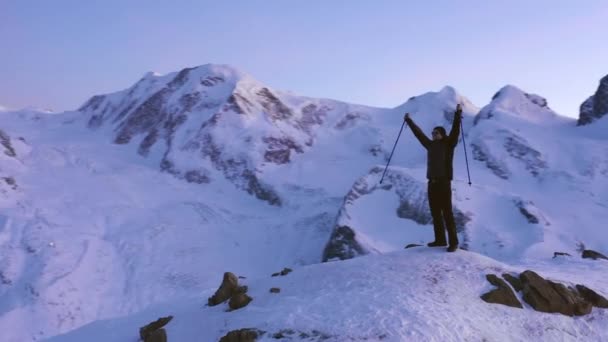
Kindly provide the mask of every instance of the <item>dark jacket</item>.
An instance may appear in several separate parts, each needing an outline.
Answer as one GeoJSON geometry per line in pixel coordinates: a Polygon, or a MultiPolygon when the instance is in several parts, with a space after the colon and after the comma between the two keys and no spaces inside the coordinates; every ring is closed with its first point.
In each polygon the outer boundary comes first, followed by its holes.
{"type": "Polygon", "coordinates": [[[458,142],[461,124],[461,112],[456,112],[454,116],[451,130],[448,136],[436,141],[429,139],[415,123],[410,119],[405,120],[413,133],[420,142],[427,150],[427,177],[430,181],[431,179],[442,180],[452,180],[453,174],[453,158],[454,150],[458,142]]]}

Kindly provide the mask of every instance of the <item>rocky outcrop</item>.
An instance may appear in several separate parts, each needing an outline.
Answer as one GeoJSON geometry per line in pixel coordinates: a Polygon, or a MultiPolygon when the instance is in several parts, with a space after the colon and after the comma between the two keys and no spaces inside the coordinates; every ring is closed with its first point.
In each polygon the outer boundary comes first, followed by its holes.
{"type": "Polygon", "coordinates": [[[16,157],[16,152],[14,148],[11,143],[11,141],[9,135],[2,130],[0,128],[0,144],[3,148],[4,149],[3,153],[8,156],[11,157],[16,157]]]}
{"type": "Polygon", "coordinates": [[[534,176],[538,176],[540,172],[547,168],[547,165],[543,158],[542,154],[538,151],[530,146],[530,144],[524,138],[514,134],[509,134],[504,139],[504,147],[510,156],[523,162],[526,169],[534,176]]]}
{"type": "Polygon", "coordinates": [[[563,284],[544,279],[533,271],[527,270],[520,274],[520,279],[523,286],[523,299],[537,311],[552,313],[560,313],[569,316],[579,316],[589,314],[592,309],[592,304],[584,299],[575,289],[567,287],[563,284]]]}
{"type": "Polygon", "coordinates": [[[485,163],[486,167],[492,171],[496,176],[502,179],[509,179],[511,173],[506,164],[501,160],[493,157],[489,150],[489,149],[483,141],[479,141],[471,144],[472,148],[473,157],[474,159],[485,163]]]}
{"type": "MultiPolygon", "coordinates": [[[[545,279],[536,273],[530,270],[526,270],[517,277],[507,273],[503,274],[503,278],[506,279],[516,292],[520,292],[524,301],[537,311],[549,313],[558,313],[569,316],[581,316],[591,313],[593,307],[604,308],[608,308],[608,300],[604,297],[593,290],[583,285],[570,286],[560,283],[545,279]]],[[[481,296],[483,300],[489,303],[497,303],[522,308],[521,304],[505,281],[492,274],[486,276],[487,280],[498,288],[481,296]]]]}
{"type": "Polygon", "coordinates": [[[608,257],[596,251],[592,250],[583,250],[582,253],[582,258],[586,258],[595,260],[599,259],[603,259],[608,260],[608,257]]]}
{"type": "Polygon", "coordinates": [[[487,274],[486,278],[491,284],[497,287],[497,288],[489,292],[482,295],[481,299],[489,303],[503,304],[504,305],[517,308],[523,308],[522,304],[519,301],[511,289],[505,281],[492,274],[487,274]]]}
{"type": "Polygon", "coordinates": [[[282,271],[274,273],[271,275],[272,277],[281,276],[285,276],[292,272],[292,269],[288,268],[284,268],[282,271]]]}
{"type": "Polygon", "coordinates": [[[505,280],[513,287],[516,292],[519,292],[523,290],[523,286],[521,281],[518,277],[508,273],[506,273],[502,275],[505,280]]]}
{"type": "Polygon", "coordinates": [[[145,342],[167,342],[167,335],[165,330],[163,327],[170,322],[173,318],[173,316],[168,316],[166,317],[162,317],[155,321],[150,323],[145,326],[140,328],[139,333],[141,340],[145,342]]]}
{"type": "Polygon", "coordinates": [[[261,330],[253,328],[244,328],[242,329],[234,330],[229,332],[224,336],[220,338],[219,342],[254,342],[260,337],[266,333],[261,330]]]}
{"type": "Polygon", "coordinates": [[[228,306],[232,310],[236,310],[247,306],[253,299],[247,295],[248,286],[239,286],[237,276],[230,272],[226,272],[223,277],[223,281],[212,297],[208,298],[208,306],[215,306],[229,300],[228,306]]]}
{"type": "Polygon", "coordinates": [[[367,254],[367,252],[359,243],[355,238],[356,234],[352,228],[347,226],[339,226],[334,229],[329,240],[324,249],[322,257],[322,261],[325,262],[335,260],[344,260],[353,258],[357,256],[367,254]]]}
{"type": "Polygon", "coordinates": [[[595,121],[608,114],[608,75],[601,79],[598,88],[595,93],[581,104],[579,114],[579,118],[577,122],[578,126],[586,125],[595,121]]]}
{"type": "Polygon", "coordinates": [[[576,288],[581,295],[582,295],[584,299],[590,302],[593,306],[601,308],[608,308],[608,299],[600,295],[593,290],[583,285],[576,285],[576,288]]]}

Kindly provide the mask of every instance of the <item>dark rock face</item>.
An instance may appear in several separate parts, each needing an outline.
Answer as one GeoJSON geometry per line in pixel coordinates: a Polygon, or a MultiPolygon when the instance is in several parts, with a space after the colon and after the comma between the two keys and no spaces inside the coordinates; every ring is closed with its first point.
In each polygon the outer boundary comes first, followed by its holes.
{"type": "Polygon", "coordinates": [[[539,218],[529,211],[533,209],[528,208],[534,205],[532,204],[534,203],[530,202],[525,203],[521,200],[514,200],[514,205],[518,208],[520,213],[525,217],[528,222],[528,223],[535,224],[539,224],[540,222],[539,218]]]}
{"type": "Polygon", "coordinates": [[[497,176],[502,179],[509,179],[511,174],[506,165],[501,161],[494,158],[489,152],[487,148],[483,142],[478,143],[473,143],[472,146],[473,159],[480,161],[485,162],[486,166],[497,176]]]}
{"type": "Polygon", "coordinates": [[[403,199],[400,203],[399,207],[397,209],[397,216],[401,218],[411,219],[419,224],[424,225],[432,223],[432,218],[428,204],[428,200],[421,202],[407,199],[403,199]]]}
{"type": "Polygon", "coordinates": [[[546,99],[539,96],[526,93],[524,93],[524,96],[533,103],[537,105],[542,108],[548,108],[548,103],[546,99]]]}
{"type": "Polygon", "coordinates": [[[270,162],[277,164],[288,164],[291,160],[290,158],[292,150],[298,153],[302,153],[303,151],[302,147],[300,146],[291,139],[287,137],[276,138],[274,137],[265,137],[261,140],[267,144],[267,149],[264,156],[265,161],[270,162]]]}
{"type": "Polygon", "coordinates": [[[537,311],[552,313],[560,313],[569,316],[579,316],[589,314],[592,309],[592,304],[588,302],[577,292],[571,288],[567,288],[565,285],[546,280],[532,271],[528,270],[519,275],[523,286],[523,299],[537,311]]]}
{"type": "Polygon", "coordinates": [[[234,330],[229,332],[218,341],[221,342],[255,342],[259,337],[266,333],[265,332],[257,329],[251,328],[243,328],[245,329],[234,330]]]}
{"type": "Polygon", "coordinates": [[[531,147],[526,140],[521,137],[514,135],[505,137],[504,146],[511,157],[521,160],[525,165],[526,168],[532,175],[537,176],[543,170],[547,168],[546,162],[544,161],[540,152],[531,147]]]}
{"type": "Polygon", "coordinates": [[[314,104],[310,104],[301,109],[301,118],[297,122],[297,126],[302,130],[310,135],[314,126],[318,126],[322,124],[327,116],[331,108],[324,105],[320,106],[320,107],[314,104]]]}
{"type": "Polygon", "coordinates": [[[554,254],[553,258],[555,258],[559,256],[566,256],[570,257],[572,256],[568,253],[562,252],[554,252],[554,254]]]}
{"type": "Polygon", "coordinates": [[[289,118],[294,115],[291,110],[274,94],[267,88],[262,88],[257,94],[261,101],[262,106],[266,109],[268,115],[274,120],[284,120],[289,118]]]}
{"type": "Polygon", "coordinates": [[[491,283],[498,288],[482,295],[481,299],[489,303],[503,304],[504,305],[517,308],[523,308],[522,304],[519,301],[511,289],[505,281],[492,274],[487,274],[486,279],[491,283]]]}
{"type": "Polygon", "coordinates": [[[10,157],[16,157],[16,153],[11,143],[9,135],[4,132],[4,131],[0,130],[0,143],[4,148],[4,154],[10,157]]]}
{"type": "Polygon", "coordinates": [[[271,275],[272,277],[281,276],[285,276],[293,271],[289,268],[285,268],[281,271],[276,273],[274,273],[271,275]]]}
{"type": "Polygon", "coordinates": [[[578,126],[587,125],[608,114],[608,75],[601,79],[597,91],[580,106],[579,118],[577,124],[578,126]]]}
{"type": "Polygon", "coordinates": [[[582,258],[587,258],[595,260],[599,259],[603,259],[608,260],[608,257],[600,253],[593,250],[584,250],[582,253],[582,258]]]}
{"type": "Polygon", "coordinates": [[[324,262],[337,259],[342,260],[350,259],[360,255],[368,254],[367,252],[358,242],[355,238],[355,232],[349,226],[339,226],[334,229],[324,250],[322,260],[324,262]]]}
{"type": "Polygon", "coordinates": [[[162,317],[155,321],[150,323],[145,326],[140,328],[139,332],[141,340],[145,342],[166,342],[167,338],[165,330],[161,329],[172,320],[173,316],[168,316],[166,317],[162,317]]]}

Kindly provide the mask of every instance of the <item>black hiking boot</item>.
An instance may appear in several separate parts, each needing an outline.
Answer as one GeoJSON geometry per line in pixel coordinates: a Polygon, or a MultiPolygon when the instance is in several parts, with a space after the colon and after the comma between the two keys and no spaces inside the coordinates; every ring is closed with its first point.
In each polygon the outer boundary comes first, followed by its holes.
{"type": "Polygon", "coordinates": [[[426,244],[428,245],[426,246],[431,247],[442,247],[447,246],[447,243],[445,242],[440,242],[434,241],[426,244]]]}
{"type": "Polygon", "coordinates": [[[458,248],[458,244],[454,244],[452,245],[451,245],[447,248],[447,252],[455,252],[458,248]]]}

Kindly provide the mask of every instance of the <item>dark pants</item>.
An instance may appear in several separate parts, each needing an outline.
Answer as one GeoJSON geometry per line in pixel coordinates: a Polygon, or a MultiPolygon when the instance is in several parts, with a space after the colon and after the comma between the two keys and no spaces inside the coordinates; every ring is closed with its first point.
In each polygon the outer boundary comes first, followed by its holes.
{"type": "Polygon", "coordinates": [[[452,208],[452,203],[451,182],[448,180],[443,181],[429,180],[428,187],[428,196],[430,209],[433,220],[435,239],[436,242],[442,243],[446,243],[445,228],[447,227],[449,245],[458,245],[458,240],[452,208]]]}

